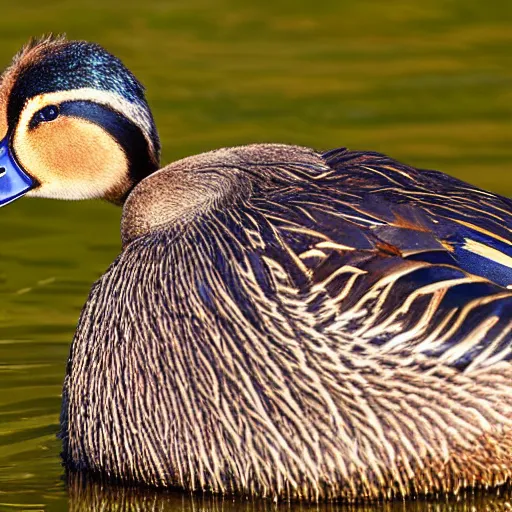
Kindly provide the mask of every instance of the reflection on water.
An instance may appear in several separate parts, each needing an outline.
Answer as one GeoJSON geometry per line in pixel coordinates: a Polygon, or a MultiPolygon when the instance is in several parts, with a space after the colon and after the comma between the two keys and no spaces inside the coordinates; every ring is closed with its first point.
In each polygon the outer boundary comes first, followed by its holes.
{"type": "MultiPolygon", "coordinates": [[[[4,66],[27,38],[51,30],[98,42],[120,56],[145,84],[161,135],[165,162],[220,146],[266,141],[297,143],[324,149],[340,146],[381,151],[415,165],[440,169],[501,193],[512,195],[512,67],[510,61],[512,34],[511,0],[430,0],[426,2],[366,0],[323,0],[321,5],[310,0],[241,2],[237,0],[146,0],[137,3],[118,0],[76,0],[72,2],[27,0],[3,3],[0,19],[0,67],[4,66]]],[[[119,489],[106,486],[71,486],[69,500],[59,456],[58,426],[61,388],[69,345],[82,306],[93,281],[101,275],[120,250],[119,235],[120,209],[100,202],[75,203],[24,199],[0,210],[0,510],[220,510],[335,510],[334,505],[309,509],[304,504],[274,508],[269,502],[246,502],[119,489]]],[[[507,502],[498,496],[469,496],[464,500],[369,506],[361,510],[461,511],[503,510],[507,502]]]]}
{"type": "Polygon", "coordinates": [[[455,498],[431,500],[421,499],[413,501],[356,505],[328,503],[324,504],[290,503],[282,503],[278,504],[263,500],[245,500],[238,498],[222,497],[206,495],[194,495],[171,492],[159,492],[134,488],[125,488],[86,481],[75,475],[69,478],[69,512],[131,511],[172,512],[374,512],[378,511],[387,512],[503,512],[512,510],[509,491],[487,493],[465,493],[455,498]]]}

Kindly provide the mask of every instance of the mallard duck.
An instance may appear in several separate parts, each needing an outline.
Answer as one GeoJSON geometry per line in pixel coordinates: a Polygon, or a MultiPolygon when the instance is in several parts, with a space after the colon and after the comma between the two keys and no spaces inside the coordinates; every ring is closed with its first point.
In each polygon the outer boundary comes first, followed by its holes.
{"type": "Polygon", "coordinates": [[[378,153],[337,149],[324,153],[305,147],[277,144],[259,144],[221,149],[177,161],[159,170],[159,138],[141,85],[121,61],[94,43],[45,37],[24,47],[4,73],[0,87],[2,126],[0,204],[25,196],[67,199],[101,198],[122,206],[122,252],[92,288],[72,342],[64,386],[61,418],[64,462],[68,469],[151,486],[295,499],[392,497],[501,484],[510,477],[512,464],[512,290],[512,201],[441,173],[413,168],[378,153]]]}

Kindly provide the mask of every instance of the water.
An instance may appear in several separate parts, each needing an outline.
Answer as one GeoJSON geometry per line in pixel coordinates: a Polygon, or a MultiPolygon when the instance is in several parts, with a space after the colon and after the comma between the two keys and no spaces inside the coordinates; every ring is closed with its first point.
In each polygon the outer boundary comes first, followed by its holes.
{"type": "MultiPolygon", "coordinates": [[[[0,20],[0,63],[4,66],[27,38],[50,30],[101,43],[121,57],[146,85],[163,141],[165,161],[222,146],[261,141],[275,141],[303,144],[323,149],[344,145],[354,148],[378,150],[415,165],[440,169],[489,189],[512,196],[512,4],[509,0],[486,2],[480,0],[380,1],[295,1],[261,0],[253,5],[233,0],[151,0],[51,1],[30,0],[3,5],[0,20]]],[[[60,446],[57,437],[61,387],[69,344],[82,306],[92,282],[99,277],[120,250],[119,231],[120,209],[100,202],[72,203],[25,199],[0,210],[0,510],[68,510],[251,511],[355,510],[351,508],[293,506],[186,495],[178,493],[161,494],[91,484],[66,486],[59,457],[60,446]]],[[[510,510],[508,494],[469,494],[449,500],[443,498],[367,506],[356,510],[436,511],[510,510]]]]}

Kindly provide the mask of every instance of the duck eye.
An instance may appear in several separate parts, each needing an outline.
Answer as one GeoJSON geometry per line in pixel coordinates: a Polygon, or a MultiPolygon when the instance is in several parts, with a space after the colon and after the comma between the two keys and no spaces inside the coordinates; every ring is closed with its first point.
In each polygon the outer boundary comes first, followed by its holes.
{"type": "Polygon", "coordinates": [[[52,121],[57,118],[59,114],[59,110],[58,106],[54,105],[47,105],[35,113],[31,124],[34,126],[42,122],[47,122],[52,121]]]}

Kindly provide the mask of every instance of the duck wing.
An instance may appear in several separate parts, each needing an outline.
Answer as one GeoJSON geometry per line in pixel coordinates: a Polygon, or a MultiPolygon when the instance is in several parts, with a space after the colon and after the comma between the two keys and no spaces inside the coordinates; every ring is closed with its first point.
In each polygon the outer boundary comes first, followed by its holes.
{"type": "Polygon", "coordinates": [[[381,240],[401,249],[402,256],[423,259],[430,235],[447,249],[457,266],[467,271],[484,277],[505,287],[512,283],[512,200],[479,189],[457,179],[437,171],[419,170],[406,166],[377,153],[357,153],[342,149],[329,152],[323,156],[330,167],[336,170],[333,177],[337,187],[349,190],[360,196],[358,207],[366,216],[381,221],[385,225],[375,225],[373,231],[381,240]],[[428,235],[417,235],[418,231],[428,235]]]}
{"type": "Polygon", "coordinates": [[[271,251],[270,259],[283,261],[283,254],[292,255],[286,271],[307,296],[308,309],[317,317],[316,328],[325,331],[349,331],[360,339],[389,351],[418,350],[463,368],[484,358],[510,357],[512,294],[507,287],[512,285],[512,201],[479,189],[439,172],[414,169],[378,153],[356,152],[339,149],[323,154],[324,167],[296,162],[273,164],[273,188],[253,200],[254,208],[270,221],[279,240],[267,243],[267,248],[285,246],[286,252],[271,251]]]}

